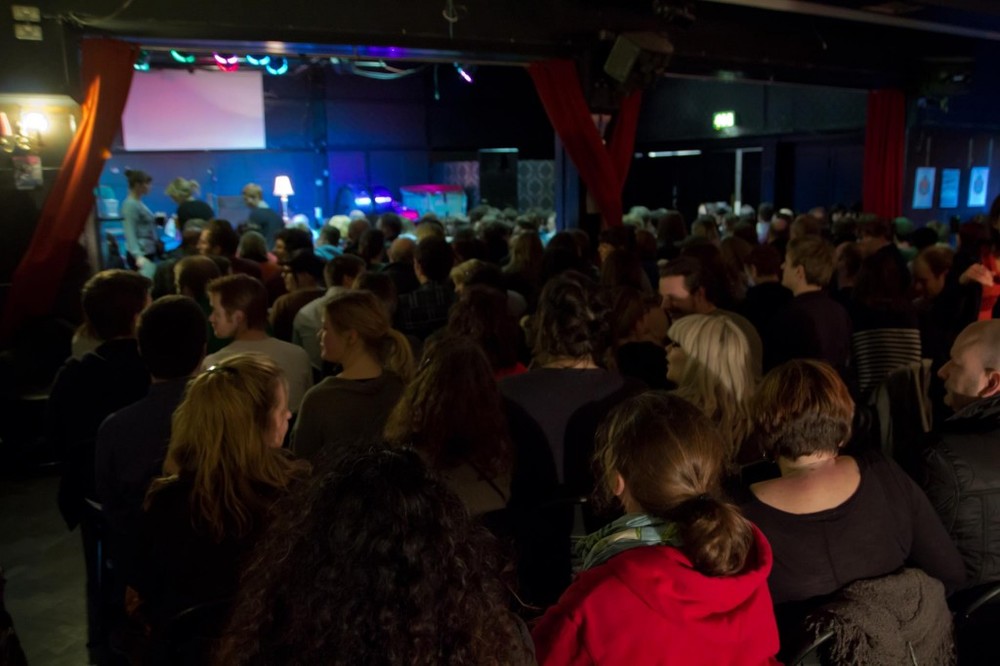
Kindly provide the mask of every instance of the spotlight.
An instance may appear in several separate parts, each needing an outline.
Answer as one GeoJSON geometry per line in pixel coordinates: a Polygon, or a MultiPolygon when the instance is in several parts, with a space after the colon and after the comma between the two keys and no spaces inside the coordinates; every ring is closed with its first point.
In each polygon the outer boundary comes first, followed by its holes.
{"type": "Polygon", "coordinates": [[[133,66],[136,71],[150,71],[150,56],[149,52],[145,50],[141,50],[137,59],[133,66]]]}
{"type": "Polygon", "coordinates": [[[280,64],[276,67],[269,63],[265,65],[265,68],[268,73],[272,75],[282,75],[288,72],[289,68],[289,64],[287,58],[282,57],[280,60],[280,64]]]}
{"type": "Polygon", "coordinates": [[[473,79],[469,71],[464,68],[458,63],[456,62],[454,66],[459,75],[464,79],[466,83],[473,84],[473,79]]]}
{"type": "Polygon", "coordinates": [[[239,57],[235,55],[223,56],[218,53],[213,53],[214,60],[219,68],[223,71],[229,72],[238,70],[239,57]]]}
{"type": "Polygon", "coordinates": [[[177,62],[181,64],[192,64],[196,62],[196,57],[192,54],[184,54],[171,48],[170,53],[171,57],[177,62]]]}
{"type": "Polygon", "coordinates": [[[247,53],[246,60],[250,65],[255,66],[265,66],[269,64],[271,59],[266,55],[259,58],[247,53]]]}

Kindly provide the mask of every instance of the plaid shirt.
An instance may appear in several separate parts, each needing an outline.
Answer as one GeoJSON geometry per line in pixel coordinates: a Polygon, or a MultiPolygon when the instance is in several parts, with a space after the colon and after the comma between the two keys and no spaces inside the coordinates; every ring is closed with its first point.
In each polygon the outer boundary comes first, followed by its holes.
{"type": "Polygon", "coordinates": [[[399,305],[396,315],[396,328],[405,334],[411,334],[423,340],[446,324],[450,308],[455,300],[454,292],[449,285],[429,281],[414,291],[399,297],[399,305]]]}

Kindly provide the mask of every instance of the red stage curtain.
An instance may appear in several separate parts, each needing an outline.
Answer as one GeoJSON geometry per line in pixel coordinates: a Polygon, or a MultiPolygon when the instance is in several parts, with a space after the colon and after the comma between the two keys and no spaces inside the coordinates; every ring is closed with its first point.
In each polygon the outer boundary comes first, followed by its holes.
{"type": "Polygon", "coordinates": [[[903,187],[905,172],[905,95],[900,89],[872,90],[868,96],[863,181],[863,210],[888,218],[898,217],[902,213],[903,187]]]}
{"type": "Polygon", "coordinates": [[[633,92],[624,99],[616,119],[611,138],[606,147],[596,128],[583,94],[574,62],[567,60],[552,60],[530,64],[529,71],[548,117],[591,195],[602,213],[605,226],[619,226],[622,222],[622,208],[621,195],[631,162],[641,99],[641,92],[633,92]]]}
{"type": "Polygon", "coordinates": [[[67,267],[73,246],[78,243],[94,204],[93,191],[97,184],[105,161],[110,155],[109,148],[119,129],[134,70],[133,65],[138,54],[138,46],[109,39],[89,39],[82,42],[82,79],[85,96],[81,111],[81,120],[61,166],[59,174],[45,203],[30,245],[15,272],[3,319],[3,337],[8,338],[25,319],[49,313],[67,267]]]}

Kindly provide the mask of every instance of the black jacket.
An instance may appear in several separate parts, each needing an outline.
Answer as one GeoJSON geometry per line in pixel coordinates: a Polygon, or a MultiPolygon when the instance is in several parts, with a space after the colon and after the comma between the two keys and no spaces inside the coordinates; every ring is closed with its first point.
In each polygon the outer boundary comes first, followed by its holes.
{"type": "Polygon", "coordinates": [[[925,452],[922,485],[965,561],[969,586],[1000,580],[1000,395],[975,402],[942,423],[938,433],[938,441],[925,452]]]}

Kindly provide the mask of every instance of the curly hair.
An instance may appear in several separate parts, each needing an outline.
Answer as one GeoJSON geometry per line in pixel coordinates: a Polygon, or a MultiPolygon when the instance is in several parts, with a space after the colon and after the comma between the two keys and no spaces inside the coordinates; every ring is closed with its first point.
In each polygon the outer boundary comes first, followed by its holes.
{"type": "Polygon", "coordinates": [[[430,473],[415,452],[379,450],[339,461],[334,468],[276,507],[275,518],[242,578],[242,587],[215,662],[228,665],[285,664],[289,666],[324,664],[378,665],[469,664],[504,664],[524,660],[526,652],[515,619],[507,612],[504,588],[496,575],[496,546],[486,530],[471,523],[460,500],[430,473]]]}
{"type": "Polygon", "coordinates": [[[559,357],[591,360],[598,365],[605,365],[606,354],[611,345],[610,306],[606,293],[583,274],[573,271],[569,271],[550,280],[541,291],[537,312],[529,322],[529,340],[535,362],[544,365],[559,357]]]}
{"type": "Polygon", "coordinates": [[[450,469],[467,462],[484,474],[493,477],[510,471],[512,453],[500,397],[489,361],[475,342],[465,337],[451,336],[427,348],[420,368],[389,417],[385,431],[386,440],[397,446],[411,445],[425,455],[434,469],[450,469]]]}
{"type": "Polygon", "coordinates": [[[505,294],[484,285],[474,285],[464,289],[456,302],[450,310],[447,328],[448,333],[457,336],[465,336],[476,342],[487,355],[494,372],[513,367],[518,363],[518,349],[520,330],[516,321],[507,307],[507,298],[505,294]]]}

